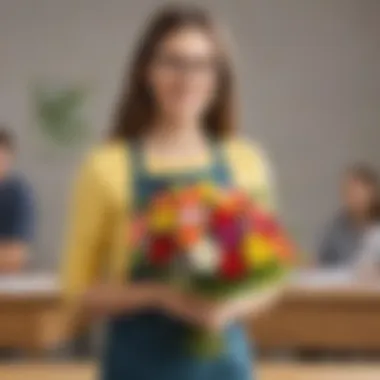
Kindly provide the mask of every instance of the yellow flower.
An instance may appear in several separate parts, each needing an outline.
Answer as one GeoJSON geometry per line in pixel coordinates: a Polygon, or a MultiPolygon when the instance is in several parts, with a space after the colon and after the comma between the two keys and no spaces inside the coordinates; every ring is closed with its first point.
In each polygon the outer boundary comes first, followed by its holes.
{"type": "Polygon", "coordinates": [[[205,182],[200,184],[199,183],[198,189],[200,196],[200,198],[206,202],[212,202],[216,201],[217,195],[217,190],[215,186],[215,185],[210,182],[205,182]]]}
{"type": "Polygon", "coordinates": [[[248,266],[251,268],[261,268],[265,266],[273,260],[273,250],[271,244],[264,238],[260,236],[249,235],[244,238],[243,245],[243,254],[248,266]]]}
{"type": "Polygon", "coordinates": [[[159,207],[151,211],[151,212],[148,218],[149,225],[152,230],[156,232],[163,232],[172,230],[175,226],[176,218],[176,214],[174,209],[170,208],[159,207]]]}

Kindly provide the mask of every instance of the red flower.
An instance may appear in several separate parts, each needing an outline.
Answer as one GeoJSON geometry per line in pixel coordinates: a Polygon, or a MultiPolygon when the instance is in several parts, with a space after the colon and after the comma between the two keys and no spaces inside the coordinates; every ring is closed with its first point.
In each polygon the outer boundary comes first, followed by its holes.
{"type": "Polygon", "coordinates": [[[220,271],[221,271],[221,276],[229,280],[234,280],[238,279],[244,275],[245,271],[245,266],[241,256],[238,251],[232,250],[234,251],[228,251],[223,254],[220,271]]]}
{"type": "Polygon", "coordinates": [[[280,230],[279,225],[275,218],[271,215],[260,210],[254,209],[256,210],[252,210],[251,217],[252,224],[253,229],[259,233],[264,235],[266,237],[273,238],[278,235],[280,230]]]}
{"type": "Polygon", "coordinates": [[[170,236],[165,235],[163,236],[158,236],[152,237],[150,241],[149,258],[152,263],[156,265],[165,265],[169,263],[175,253],[176,247],[174,239],[170,236]]]}
{"type": "Polygon", "coordinates": [[[211,227],[214,231],[217,230],[222,230],[235,222],[235,216],[231,211],[224,209],[221,208],[214,210],[211,215],[210,221],[211,227]]]}

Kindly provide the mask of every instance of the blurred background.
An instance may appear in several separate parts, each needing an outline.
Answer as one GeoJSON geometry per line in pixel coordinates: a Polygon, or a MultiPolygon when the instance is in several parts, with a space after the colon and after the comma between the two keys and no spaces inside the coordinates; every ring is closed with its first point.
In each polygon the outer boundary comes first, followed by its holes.
{"type": "MultiPolygon", "coordinates": [[[[323,236],[340,207],[339,190],[342,173],[346,167],[357,162],[366,162],[376,170],[380,161],[380,106],[380,2],[376,0],[203,0],[203,4],[219,15],[229,28],[239,76],[243,133],[264,147],[272,163],[281,216],[303,249],[305,266],[296,276],[293,289],[275,313],[247,323],[255,338],[260,361],[261,380],[292,379],[374,379],[380,376],[380,290],[375,278],[370,285],[355,277],[345,261],[331,267],[329,258],[320,263],[323,236]]],[[[0,276],[0,378],[17,380],[28,375],[30,379],[91,379],[96,338],[76,339],[68,343],[60,328],[59,287],[55,273],[58,267],[67,195],[76,167],[89,147],[98,141],[109,127],[111,112],[129,54],[147,16],[162,2],[157,0],[0,0],[0,123],[14,134],[17,140],[17,169],[25,175],[33,190],[38,206],[38,226],[27,270],[14,276],[0,276]]]]}

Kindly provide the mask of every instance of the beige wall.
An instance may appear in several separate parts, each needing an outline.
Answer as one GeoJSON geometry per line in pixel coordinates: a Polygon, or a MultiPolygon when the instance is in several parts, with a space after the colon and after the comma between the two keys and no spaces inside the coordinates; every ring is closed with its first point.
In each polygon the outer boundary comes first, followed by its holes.
{"type": "MultiPolygon", "coordinates": [[[[316,231],[335,208],[335,188],[338,172],[347,162],[359,158],[369,160],[377,165],[380,160],[380,106],[380,0],[209,0],[203,2],[219,13],[229,24],[235,37],[242,83],[244,129],[251,137],[261,141],[270,154],[278,180],[281,205],[286,222],[296,231],[305,247],[314,247],[316,231]]],[[[38,78],[54,78],[64,81],[80,80],[91,84],[93,93],[89,109],[90,121],[96,136],[107,127],[112,103],[116,94],[125,60],[144,18],[161,1],[147,0],[0,0],[0,120],[9,123],[19,134],[21,149],[20,164],[32,182],[40,199],[40,232],[36,244],[35,265],[48,267],[56,263],[61,235],[65,195],[71,174],[81,154],[61,155],[44,163],[42,151],[33,141],[33,127],[28,106],[28,85],[38,78]]]]}

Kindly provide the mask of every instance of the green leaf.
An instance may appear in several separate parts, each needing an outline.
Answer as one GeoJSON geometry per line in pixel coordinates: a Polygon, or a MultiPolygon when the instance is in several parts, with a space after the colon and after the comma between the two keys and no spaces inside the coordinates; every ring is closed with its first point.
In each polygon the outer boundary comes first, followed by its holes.
{"type": "Polygon", "coordinates": [[[46,86],[40,85],[35,86],[32,94],[34,110],[37,125],[43,136],[52,142],[63,145],[68,145],[82,141],[88,134],[88,123],[85,121],[83,109],[88,96],[88,90],[81,86],[69,86],[62,88],[53,88],[46,86]]]}

